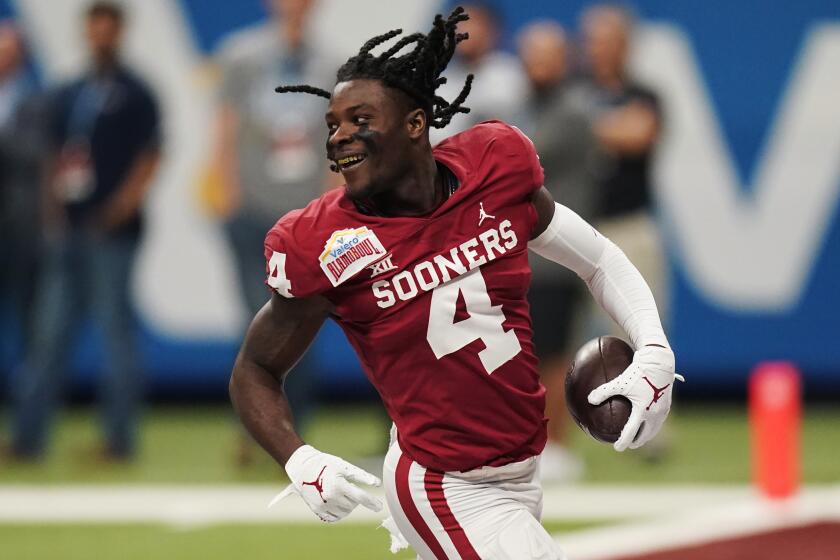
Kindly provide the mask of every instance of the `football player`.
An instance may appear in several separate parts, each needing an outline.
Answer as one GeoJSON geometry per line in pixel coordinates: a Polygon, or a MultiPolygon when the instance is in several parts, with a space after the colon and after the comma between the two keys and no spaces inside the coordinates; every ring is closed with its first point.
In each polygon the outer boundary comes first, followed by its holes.
{"type": "Polygon", "coordinates": [[[483,123],[431,147],[428,129],[445,126],[455,113],[469,111],[462,105],[470,90],[471,76],[451,103],[434,94],[457,43],[467,38],[455,29],[467,16],[458,8],[447,19],[437,15],[430,33],[404,36],[378,55],[371,51],[401,34],[399,29],[371,39],[339,69],[332,92],[309,86],[283,86],[278,92],[307,92],[328,98],[326,155],[347,184],[280,219],[266,236],[265,247],[272,300],[255,316],[234,366],[230,387],[232,401],[248,431],[287,472],[291,487],[324,522],[341,520],[360,504],[377,512],[383,505],[358,485],[380,485],[379,479],[337,457],[308,446],[295,431],[282,383],[329,315],[343,328],[396,427],[383,469],[386,500],[395,526],[422,559],[559,559],[563,554],[540,523],[542,494],[537,475],[538,457],[546,441],[544,390],[539,381],[526,296],[529,283],[528,248],[577,272],[606,311],[623,327],[636,350],[632,365],[621,375],[589,396],[594,404],[621,393],[633,402],[632,414],[614,448],[639,447],[655,435],[669,412],[675,363],[648,286],[622,252],[569,209],[553,201],[543,186],[543,172],[531,141],[516,128],[495,120],[483,123]],[[645,376],[665,393],[653,403],[645,376]]]}

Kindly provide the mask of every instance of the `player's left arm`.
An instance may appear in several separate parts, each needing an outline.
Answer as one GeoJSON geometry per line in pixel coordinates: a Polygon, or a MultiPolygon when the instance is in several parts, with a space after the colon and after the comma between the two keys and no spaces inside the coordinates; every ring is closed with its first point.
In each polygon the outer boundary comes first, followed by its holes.
{"type": "Polygon", "coordinates": [[[590,403],[597,405],[613,395],[625,395],[632,402],[632,413],[614,447],[619,451],[640,447],[655,436],[668,415],[674,378],[683,378],[675,373],[675,359],[663,329],[651,290],[637,269],[617,246],[568,208],[555,202],[544,186],[533,194],[532,201],[538,218],[528,247],[536,253],[569,268],[581,277],[598,303],[624,330],[636,350],[632,364],[618,378],[595,389],[589,396],[590,403]]]}

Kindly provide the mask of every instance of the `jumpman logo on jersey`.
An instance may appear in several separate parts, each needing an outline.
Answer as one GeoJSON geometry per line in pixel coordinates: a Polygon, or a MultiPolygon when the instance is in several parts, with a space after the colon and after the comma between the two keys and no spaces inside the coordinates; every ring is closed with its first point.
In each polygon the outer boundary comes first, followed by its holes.
{"type": "Polygon", "coordinates": [[[495,215],[490,215],[486,213],[483,207],[483,202],[480,202],[480,209],[479,222],[478,226],[480,227],[485,219],[495,219],[495,215]]]}
{"type": "Polygon", "coordinates": [[[300,486],[310,485],[314,487],[325,504],[327,501],[324,497],[323,492],[323,488],[322,484],[323,480],[323,474],[326,468],[326,464],[321,470],[317,478],[310,482],[302,482],[300,486]]]}
{"type": "Polygon", "coordinates": [[[658,388],[645,376],[643,378],[653,390],[653,396],[651,401],[645,410],[649,410],[651,406],[659,400],[664,393],[666,389],[671,385],[667,383],[664,387],[658,388]]]}

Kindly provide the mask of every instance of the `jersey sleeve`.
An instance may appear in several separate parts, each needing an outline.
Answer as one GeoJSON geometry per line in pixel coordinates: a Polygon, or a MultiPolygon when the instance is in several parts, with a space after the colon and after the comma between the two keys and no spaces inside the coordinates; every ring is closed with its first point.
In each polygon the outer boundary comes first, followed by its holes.
{"type": "Polygon", "coordinates": [[[521,162],[525,169],[528,180],[527,187],[531,193],[541,188],[544,184],[544,171],[533,141],[516,126],[509,126],[514,144],[518,143],[519,155],[521,162]]]}
{"type": "Polygon", "coordinates": [[[478,157],[475,164],[482,170],[488,180],[501,179],[507,188],[512,188],[519,197],[528,198],[544,184],[544,172],[533,142],[519,128],[500,121],[486,121],[474,127],[467,141],[473,151],[478,157]]]}
{"type": "Polygon", "coordinates": [[[293,211],[279,220],[266,235],[264,246],[266,265],[266,285],[273,291],[286,298],[303,298],[323,294],[331,287],[320,270],[316,250],[308,242],[312,237],[306,235],[307,226],[301,223],[300,211],[293,211]]]}
{"type": "Polygon", "coordinates": [[[487,122],[488,128],[484,133],[490,137],[491,157],[484,157],[482,161],[488,170],[486,184],[490,186],[511,205],[526,204],[529,226],[532,230],[537,221],[536,210],[531,202],[533,195],[544,185],[544,172],[534,144],[519,128],[500,121],[487,122]]]}

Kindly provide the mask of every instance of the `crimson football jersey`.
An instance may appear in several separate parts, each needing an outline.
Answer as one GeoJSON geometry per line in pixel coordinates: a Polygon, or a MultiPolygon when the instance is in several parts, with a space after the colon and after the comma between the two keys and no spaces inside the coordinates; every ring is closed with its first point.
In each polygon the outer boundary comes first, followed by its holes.
{"type": "Polygon", "coordinates": [[[333,302],[335,319],[343,329],[396,426],[402,450],[423,466],[443,471],[460,471],[517,461],[540,453],[545,445],[544,387],[540,384],[532,341],[532,329],[526,296],[530,279],[527,246],[537,218],[530,196],[543,185],[543,173],[532,142],[516,128],[498,121],[484,122],[433,147],[434,158],[456,176],[459,187],[434,211],[422,217],[385,217],[365,214],[339,189],[330,191],[304,208],[285,215],[268,233],[265,244],[269,285],[283,297],[299,299],[319,294],[333,302]]]}

